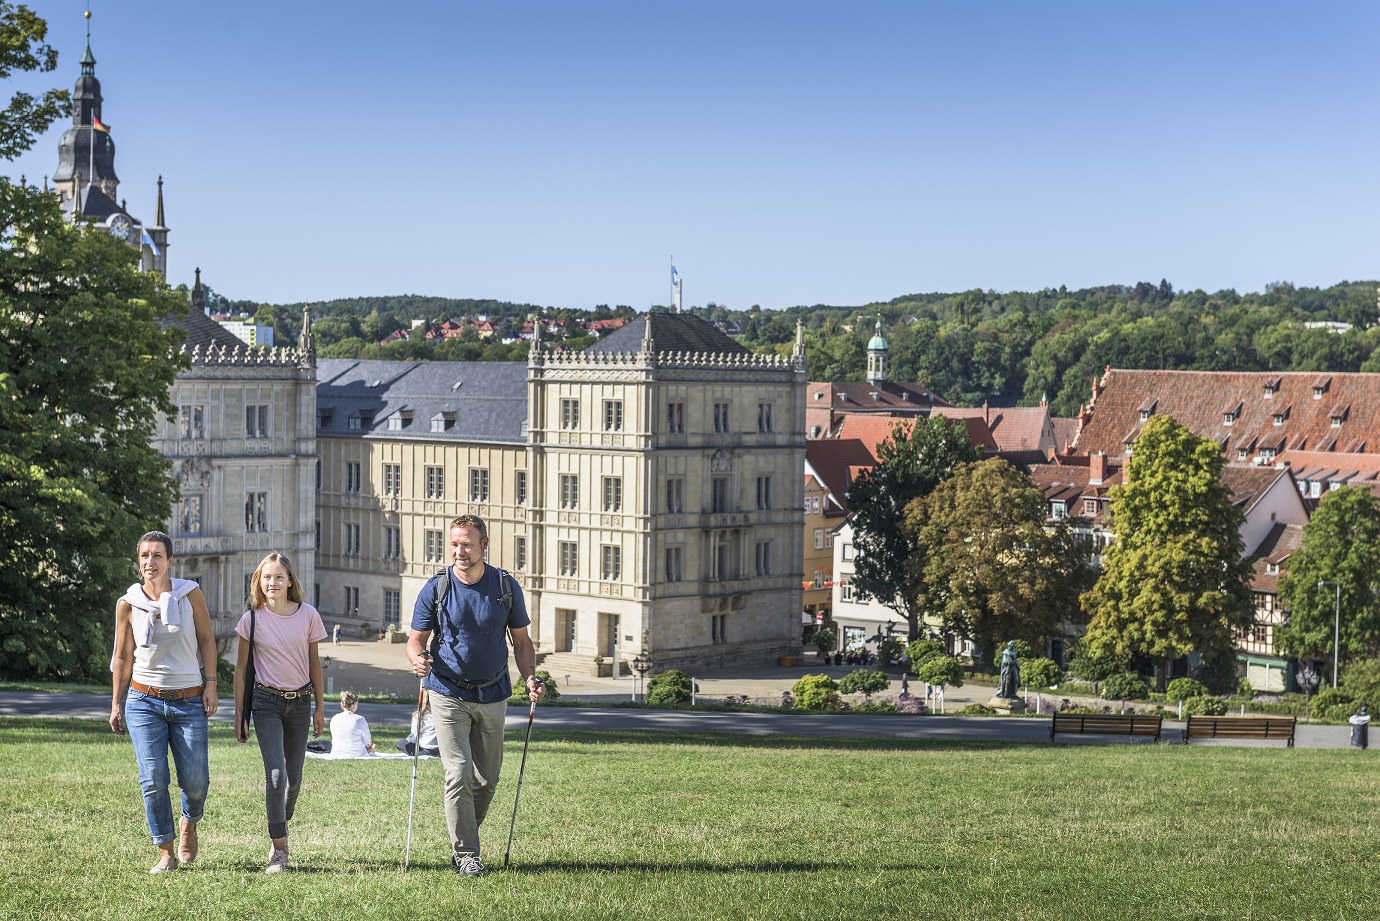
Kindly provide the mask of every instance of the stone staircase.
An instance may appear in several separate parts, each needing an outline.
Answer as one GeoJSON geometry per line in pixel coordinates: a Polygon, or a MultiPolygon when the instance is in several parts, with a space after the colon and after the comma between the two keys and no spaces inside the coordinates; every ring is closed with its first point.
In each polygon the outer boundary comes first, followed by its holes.
{"type": "Polygon", "coordinates": [[[563,675],[576,675],[588,677],[598,677],[598,668],[592,657],[571,652],[544,653],[537,656],[537,668],[549,672],[558,679],[563,675]]]}

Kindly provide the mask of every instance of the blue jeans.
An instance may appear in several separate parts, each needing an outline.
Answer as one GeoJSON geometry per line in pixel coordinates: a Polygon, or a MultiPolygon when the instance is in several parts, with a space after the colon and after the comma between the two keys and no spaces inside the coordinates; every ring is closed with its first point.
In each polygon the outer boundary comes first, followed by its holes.
{"type": "Polygon", "coordinates": [[[154,845],[168,844],[177,838],[169,792],[170,775],[167,755],[171,749],[181,796],[181,815],[190,822],[201,821],[209,785],[208,740],[207,720],[202,696],[170,701],[146,695],[130,689],[125,700],[125,722],[136,752],[147,821],[154,845]]]}
{"type": "Polygon", "coordinates": [[[269,834],[272,839],[287,836],[287,822],[292,819],[300,790],[307,742],[311,727],[313,698],[310,691],[292,700],[287,700],[257,687],[254,692],[252,717],[265,769],[265,799],[269,834]]]}

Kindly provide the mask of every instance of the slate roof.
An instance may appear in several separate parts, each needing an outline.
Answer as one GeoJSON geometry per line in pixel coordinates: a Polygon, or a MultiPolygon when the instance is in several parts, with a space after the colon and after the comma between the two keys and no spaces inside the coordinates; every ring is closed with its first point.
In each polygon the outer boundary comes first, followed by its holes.
{"type": "Polygon", "coordinates": [[[239,338],[228,329],[195,308],[189,308],[186,318],[164,318],[164,324],[178,327],[184,330],[185,336],[182,349],[189,352],[195,347],[207,348],[213,346],[223,347],[248,346],[248,344],[239,338]]]}
{"type": "Polygon", "coordinates": [[[603,336],[585,351],[591,352],[614,353],[638,353],[641,349],[645,331],[650,323],[653,342],[653,354],[672,352],[711,353],[747,353],[751,351],[721,331],[712,324],[692,314],[676,313],[649,313],[639,315],[616,330],[603,336]]]}
{"type": "Polygon", "coordinates": [[[888,381],[877,382],[851,381],[847,382],[810,382],[807,387],[807,407],[827,408],[834,412],[887,412],[915,414],[927,414],[936,406],[946,407],[950,404],[918,384],[888,381]]]}
{"type": "Polygon", "coordinates": [[[527,415],[527,366],[525,362],[420,362],[338,359],[321,359],[317,365],[317,436],[345,435],[444,440],[525,443],[527,415]],[[411,416],[402,430],[387,430],[388,418],[398,412],[411,416]],[[431,419],[439,414],[450,421],[450,427],[440,432],[431,431],[431,419]],[[360,418],[360,428],[350,429],[350,417],[360,418]]]}
{"type": "Polygon", "coordinates": [[[1074,443],[1078,433],[1078,420],[1074,418],[1051,417],[1051,423],[1053,427],[1057,452],[1063,453],[1068,451],[1074,443]]]}

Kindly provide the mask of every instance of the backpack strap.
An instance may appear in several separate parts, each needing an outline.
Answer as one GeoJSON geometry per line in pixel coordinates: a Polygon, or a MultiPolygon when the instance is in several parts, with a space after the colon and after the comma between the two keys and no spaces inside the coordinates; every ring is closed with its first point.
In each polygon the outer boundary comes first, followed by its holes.
{"type": "Polygon", "coordinates": [[[439,639],[441,633],[442,615],[443,605],[450,589],[449,567],[445,567],[435,572],[435,582],[432,608],[433,618],[436,624],[436,632],[439,639]]]}

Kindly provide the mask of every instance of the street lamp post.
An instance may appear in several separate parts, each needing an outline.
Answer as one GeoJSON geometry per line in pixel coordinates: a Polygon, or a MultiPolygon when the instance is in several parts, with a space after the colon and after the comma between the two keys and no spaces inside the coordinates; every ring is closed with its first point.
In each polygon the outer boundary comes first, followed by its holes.
{"type": "Polygon", "coordinates": [[[1338,688],[1338,664],[1340,656],[1339,636],[1340,630],[1340,583],[1332,580],[1321,580],[1316,584],[1319,589],[1326,585],[1334,585],[1335,593],[1334,618],[1334,660],[1332,688],[1338,688]]]}
{"type": "MultiPolygon", "coordinates": [[[[651,671],[654,667],[651,657],[646,647],[644,633],[644,643],[641,650],[631,663],[631,667],[638,677],[638,682],[641,686],[643,699],[645,702],[645,682],[646,674],[651,671]]],[[[633,698],[636,700],[636,691],[633,698]]]]}

